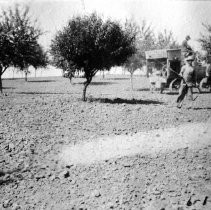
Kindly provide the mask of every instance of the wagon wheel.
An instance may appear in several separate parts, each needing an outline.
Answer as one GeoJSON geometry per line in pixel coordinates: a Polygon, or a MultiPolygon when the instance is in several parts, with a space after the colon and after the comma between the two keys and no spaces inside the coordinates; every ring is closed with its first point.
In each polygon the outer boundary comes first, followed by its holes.
{"type": "Polygon", "coordinates": [[[207,91],[211,92],[211,86],[210,81],[209,83],[207,78],[204,78],[200,81],[199,86],[199,90],[202,92],[207,92],[207,91]]]}
{"type": "Polygon", "coordinates": [[[161,70],[161,76],[165,78],[167,78],[169,76],[169,72],[173,72],[173,69],[169,67],[167,69],[167,65],[164,65],[161,70]]]}
{"type": "Polygon", "coordinates": [[[169,86],[170,93],[171,92],[178,91],[180,87],[181,81],[181,80],[177,78],[173,80],[172,80],[169,86]]]}

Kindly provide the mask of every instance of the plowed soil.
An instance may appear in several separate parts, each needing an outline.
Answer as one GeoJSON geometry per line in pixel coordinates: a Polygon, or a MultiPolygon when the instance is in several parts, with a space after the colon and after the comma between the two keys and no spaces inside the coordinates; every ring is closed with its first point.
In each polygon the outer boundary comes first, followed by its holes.
{"type": "Polygon", "coordinates": [[[0,209],[132,209],[147,209],[151,210],[172,209],[211,209],[211,139],[210,135],[211,123],[211,93],[204,92],[200,94],[195,90],[194,96],[196,100],[191,102],[186,99],[181,109],[176,108],[177,93],[171,93],[166,89],[163,94],[150,91],[147,78],[139,76],[134,77],[134,90],[131,92],[129,76],[121,75],[107,75],[104,79],[100,76],[96,77],[88,88],[87,93],[88,99],[85,103],[81,99],[83,84],[83,78],[77,78],[73,80],[74,84],[70,84],[68,79],[58,77],[38,78],[30,78],[28,83],[21,79],[9,80],[3,80],[4,95],[0,95],[0,209]]]}

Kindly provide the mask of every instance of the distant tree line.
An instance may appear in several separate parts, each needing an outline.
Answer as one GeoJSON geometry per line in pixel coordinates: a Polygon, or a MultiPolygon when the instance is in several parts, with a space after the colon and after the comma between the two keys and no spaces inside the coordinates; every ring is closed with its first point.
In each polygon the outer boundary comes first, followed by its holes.
{"type": "Polygon", "coordinates": [[[203,50],[205,50],[210,56],[211,52],[211,25],[209,24],[202,23],[203,26],[205,30],[205,33],[203,34],[201,34],[201,36],[198,41],[199,41],[201,45],[203,50]]]}
{"type": "MultiPolygon", "coordinates": [[[[70,71],[73,77],[75,71],[83,71],[85,79],[82,98],[85,102],[87,88],[98,71],[108,70],[114,66],[124,66],[131,74],[131,81],[135,70],[142,67],[145,63],[145,51],[149,50],[169,48],[180,48],[171,31],[164,30],[156,35],[151,25],[144,21],[139,24],[132,20],[126,20],[124,24],[120,24],[120,22],[109,19],[106,20],[95,13],[89,15],[77,16],[72,17],[67,24],[61,30],[56,32],[55,36],[52,41],[50,47],[51,59],[50,62],[47,53],[39,43],[38,40],[43,33],[39,27],[36,20],[32,20],[29,13],[29,7],[21,7],[17,5],[13,8],[4,9],[0,18],[0,90],[2,93],[2,76],[9,67],[16,67],[25,73],[25,79],[27,80],[28,67],[32,66],[36,69],[40,67],[46,67],[49,63],[61,69],[70,71]]],[[[208,34],[203,34],[199,40],[203,49],[211,53],[211,26],[207,24],[203,24],[208,34]]]]}

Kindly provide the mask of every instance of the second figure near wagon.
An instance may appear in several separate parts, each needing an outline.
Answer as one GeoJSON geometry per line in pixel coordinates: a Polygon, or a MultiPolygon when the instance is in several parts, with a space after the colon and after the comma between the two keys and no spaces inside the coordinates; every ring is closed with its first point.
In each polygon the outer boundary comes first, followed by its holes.
{"type": "Polygon", "coordinates": [[[185,39],[182,43],[181,50],[183,58],[185,58],[191,55],[193,55],[193,51],[192,47],[188,44],[188,42],[191,38],[188,34],[185,38],[185,39]]]}
{"type": "Polygon", "coordinates": [[[184,66],[182,66],[180,73],[181,79],[182,77],[181,85],[179,91],[179,95],[177,99],[177,107],[180,108],[181,108],[183,101],[186,95],[188,95],[190,100],[193,100],[193,92],[192,90],[196,83],[196,73],[194,68],[192,64],[194,60],[194,56],[192,55],[193,56],[189,56],[185,59],[185,63],[186,62],[184,66]]]}

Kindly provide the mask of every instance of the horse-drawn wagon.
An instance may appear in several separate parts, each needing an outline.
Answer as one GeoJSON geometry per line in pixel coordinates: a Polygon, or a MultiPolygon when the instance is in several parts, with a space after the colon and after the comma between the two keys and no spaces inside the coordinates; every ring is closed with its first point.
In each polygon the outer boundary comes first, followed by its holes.
{"type": "MultiPolygon", "coordinates": [[[[155,50],[147,51],[145,52],[146,58],[147,74],[148,76],[152,75],[153,71],[153,68],[160,72],[161,77],[165,78],[166,80],[165,85],[161,85],[160,89],[161,93],[164,89],[164,88],[168,88],[171,92],[179,89],[181,82],[181,78],[179,75],[181,67],[184,63],[184,57],[182,56],[181,49],[164,49],[160,50],[155,50]]],[[[194,64],[196,71],[196,80],[199,85],[199,87],[202,91],[208,88],[210,89],[211,84],[208,84],[206,79],[206,66],[202,66],[200,62],[196,59],[195,58],[194,64]]],[[[211,63],[211,56],[208,56],[208,63],[211,63]]]]}

